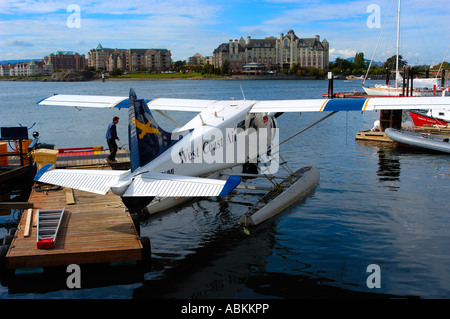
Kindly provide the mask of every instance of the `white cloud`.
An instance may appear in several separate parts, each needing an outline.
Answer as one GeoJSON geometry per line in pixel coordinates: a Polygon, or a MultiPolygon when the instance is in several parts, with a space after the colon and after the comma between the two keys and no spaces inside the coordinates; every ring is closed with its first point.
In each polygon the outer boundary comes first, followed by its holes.
{"type": "Polygon", "coordinates": [[[329,54],[330,52],[330,57],[334,57],[335,58],[330,58],[331,61],[335,59],[336,57],[347,58],[353,57],[355,56],[357,52],[356,50],[345,49],[339,50],[341,49],[330,48],[329,54]]]}
{"type": "MultiPolygon", "coordinates": [[[[367,6],[374,3],[380,6],[383,23],[392,0],[334,1],[312,0],[299,1],[289,0],[269,0],[257,2],[190,0],[146,0],[109,1],[65,0],[61,1],[15,0],[0,0],[0,60],[14,52],[22,57],[42,57],[55,50],[73,50],[85,54],[100,43],[105,47],[138,48],[158,47],[172,49],[173,59],[181,59],[199,52],[203,55],[210,55],[217,46],[231,39],[250,36],[254,38],[276,37],[292,28],[299,37],[313,37],[317,34],[328,40],[333,50],[332,55],[351,56],[358,52],[364,52],[367,59],[371,57],[381,30],[368,28],[366,22],[368,15],[367,6]],[[81,8],[81,28],[69,29],[65,23],[70,14],[65,9],[74,2],[81,8]]],[[[450,17],[447,0],[435,0],[431,2],[409,0],[402,3],[402,36],[401,47],[406,54],[420,54],[420,58],[432,61],[441,60],[450,41],[450,17]]],[[[395,43],[396,9],[395,4],[375,60],[382,59],[385,51],[392,51],[395,43]]]]}

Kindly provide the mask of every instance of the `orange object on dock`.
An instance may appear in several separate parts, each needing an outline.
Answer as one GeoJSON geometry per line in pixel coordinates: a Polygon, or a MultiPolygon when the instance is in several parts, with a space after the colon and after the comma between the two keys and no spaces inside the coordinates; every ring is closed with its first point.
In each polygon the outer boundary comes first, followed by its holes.
{"type": "MultiPolygon", "coordinates": [[[[0,154],[6,154],[8,153],[7,144],[6,142],[0,142],[0,154]]],[[[9,162],[8,157],[6,156],[0,156],[0,166],[8,166],[9,162]]]]}

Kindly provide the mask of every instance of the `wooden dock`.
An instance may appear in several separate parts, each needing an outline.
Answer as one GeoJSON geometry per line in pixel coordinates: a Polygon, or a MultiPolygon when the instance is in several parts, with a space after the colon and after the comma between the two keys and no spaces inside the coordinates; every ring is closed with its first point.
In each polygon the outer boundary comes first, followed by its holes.
{"type": "Polygon", "coordinates": [[[355,137],[356,140],[367,141],[375,142],[390,143],[396,143],[388,137],[385,132],[367,130],[366,131],[362,131],[358,132],[357,133],[355,137]]]}
{"type": "Polygon", "coordinates": [[[150,258],[149,254],[150,246],[146,247],[146,242],[139,237],[138,231],[134,224],[133,219],[125,209],[119,197],[109,192],[106,196],[60,188],[60,190],[40,191],[33,189],[28,201],[33,204],[33,209],[25,209],[17,229],[11,242],[4,261],[4,269],[11,269],[37,267],[59,266],[73,264],[90,264],[146,260],[150,258]],[[44,210],[61,209],[65,207],[65,211],[55,243],[55,247],[50,249],[37,249],[37,209],[44,210]]]}
{"type": "MultiPolygon", "coordinates": [[[[376,142],[391,143],[396,143],[392,140],[383,132],[378,131],[364,130],[366,131],[361,131],[356,134],[355,138],[356,140],[376,142]]],[[[416,127],[412,130],[415,132],[422,133],[427,133],[431,135],[434,135],[446,137],[450,137],[450,128],[446,127],[424,126],[416,127]]]]}
{"type": "MultiPolygon", "coordinates": [[[[68,152],[59,154],[57,158],[56,164],[56,168],[74,168],[82,166],[84,168],[91,166],[94,167],[104,166],[102,167],[112,166],[106,162],[106,157],[110,154],[109,151],[102,150],[95,152],[68,152]]],[[[125,169],[129,168],[130,157],[129,156],[129,150],[125,149],[119,149],[116,155],[117,163],[112,165],[114,169],[125,169]]]]}

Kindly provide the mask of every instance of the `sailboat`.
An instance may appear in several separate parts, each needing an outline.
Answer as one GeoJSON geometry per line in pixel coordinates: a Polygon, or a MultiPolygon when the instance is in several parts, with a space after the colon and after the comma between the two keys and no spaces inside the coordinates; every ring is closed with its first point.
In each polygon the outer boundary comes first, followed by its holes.
{"type": "MultiPolygon", "coordinates": [[[[396,75],[395,86],[391,86],[388,82],[386,85],[377,84],[372,87],[367,86],[364,80],[362,87],[366,94],[372,96],[404,96],[404,90],[402,85],[403,79],[399,71],[399,49],[400,27],[400,18],[401,0],[398,0],[397,33],[396,60],[396,75]]],[[[440,83],[438,78],[428,78],[424,79],[413,79],[414,87],[411,94],[413,96],[432,96],[436,95],[436,91],[441,91],[440,83]]]]}

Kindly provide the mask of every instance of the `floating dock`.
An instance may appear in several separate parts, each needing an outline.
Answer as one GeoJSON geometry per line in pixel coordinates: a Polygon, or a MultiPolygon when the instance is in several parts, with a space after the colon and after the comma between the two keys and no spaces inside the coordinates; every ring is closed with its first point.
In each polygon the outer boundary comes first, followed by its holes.
{"type": "MultiPolygon", "coordinates": [[[[56,168],[73,168],[81,166],[84,168],[91,166],[110,166],[110,164],[106,162],[106,157],[110,154],[109,151],[101,149],[96,149],[96,147],[91,148],[81,148],[59,149],[57,150],[59,151],[56,162],[56,168]]],[[[129,154],[129,150],[125,149],[118,149],[116,156],[117,163],[112,164],[113,169],[125,169],[129,168],[130,159],[129,154]]]]}
{"type": "MultiPolygon", "coordinates": [[[[8,235],[1,241],[0,266],[0,272],[9,274],[16,269],[27,268],[61,266],[73,264],[94,264],[137,261],[146,267],[150,264],[151,255],[150,240],[146,237],[140,237],[138,217],[130,215],[119,197],[111,193],[104,195],[99,195],[66,188],[62,188],[44,184],[34,186],[28,200],[28,208],[24,208],[22,216],[16,229],[12,229],[8,235]],[[63,210],[64,212],[53,248],[37,248],[38,211],[63,210]]],[[[76,167],[96,165],[97,160],[108,166],[103,157],[98,158],[76,159],[68,157],[66,161],[61,156],[63,167],[76,167]]],[[[117,158],[119,164],[127,164],[127,152],[122,152],[123,156],[117,158]]]]}
{"type": "Polygon", "coordinates": [[[325,98],[362,98],[373,97],[368,95],[364,92],[339,92],[333,93],[329,92],[331,93],[324,93],[321,95],[325,98]]]}
{"type": "Polygon", "coordinates": [[[99,195],[68,189],[50,190],[46,192],[33,189],[28,202],[33,203],[33,208],[24,210],[22,217],[10,243],[4,261],[4,269],[12,269],[34,267],[44,267],[74,264],[89,264],[144,260],[150,256],[144,256],[148,248],[143,244],[132,218],[123,206],[119,197],[113,194],[99,195]],[[55,247],[50,249],[37,249],[37,210],[53,210],[62,208],[66,208],[55,242],[55,247]]]}
{"type": "MultiPolygon", "coordinates": [[[[385,132],[367,130],[361,131],[356,133],[355,139],[358,140],[376,142],[391,143],[395,144],[395,141],[389,138],[385,132]]],[[[446,137],[450,137],[450,128],[446,127],[426,126],[419,126],[421,127],[416,127],[411,131],[419,133],[427,133],[431,135],[446,137]]]]}
{"type": "Polygon", "coordinates": [[[367,130],[365,131],[361,131],[356,133],[355,139],[358,140],[375,142],[392,143],[396,143],[388,137],[385,132],[367,130]]]}

